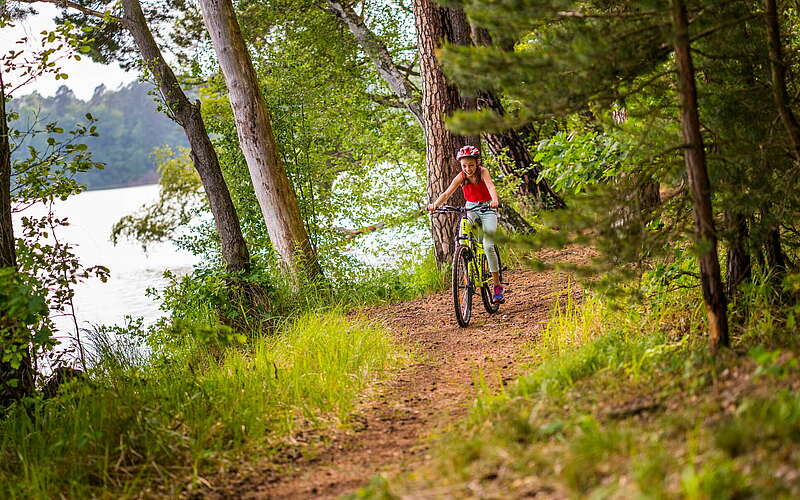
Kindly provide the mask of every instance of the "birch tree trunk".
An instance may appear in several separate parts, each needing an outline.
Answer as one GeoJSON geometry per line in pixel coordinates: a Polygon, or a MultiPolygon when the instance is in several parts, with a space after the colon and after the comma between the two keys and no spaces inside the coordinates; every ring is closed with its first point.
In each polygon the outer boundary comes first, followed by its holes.
{"type": "Polygon", "coordinates": [[[296,279],[303,273],[312,278],[321,275],[321,270],[300,215],[295,194],[287,176],[275,143],[269,113],[262,97],[257,78],[244,42],[231,0],[200,0],[199,5],[227,84],[239,139],[271,241],[286,271],[296,279]]]}
{"type": "Polygon", "coordinates": [[[154,77],[172,118],[183,128],[191,148],[191,158],[203,185],[220,239],[222,256],[228,270],[234,272],[249,268],[249,252],[241,231],[241,225],[220,167],[217,155],[209,138],[201,115],[199,103],[191,103],[181,88],[173,72],[165,60],[152,35],[142,10],[139,0],[122,0],[125,26],[132,36],[145,65],[154,77]]]}
{"type": "Polygon", "coordinates": [[[681,106],[681,123],[683,136],[685,143],[684,157],[692,198],[698,242],[701,252],[699,258],[702,287],[710,332],[710,343],[712,350],[729,345],[726,298],[720,272],[717,250],[717,242],[713,219],[710,183],[706,167],[704,145],[700,127],[694,69],[690,49],[690,41],[686,8],[683,0],[672,0],[671,5],[673,26],[675,33],[674,46],[677,65],[681,106]]]}
{"type": "Polygon", "coordinates": [[[328,5],[330,9],[348,28],[355,37],[359,44],[374,64],[380,75],[403,104],[414,116],[424,130],[423,112],[414,87],[405,75],[400,72],[387,48],[383,43],[366,25],[363,19],[353,9],[348,3],[334,0],[328,0],[328,5]]]}

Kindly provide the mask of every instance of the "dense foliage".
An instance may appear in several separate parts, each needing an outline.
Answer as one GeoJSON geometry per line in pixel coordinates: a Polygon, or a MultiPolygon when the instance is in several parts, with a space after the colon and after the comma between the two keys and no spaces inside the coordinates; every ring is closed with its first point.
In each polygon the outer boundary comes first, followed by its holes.
{"type": "MultiPolygon", "coordinates": [[[[796,325],[798,287],[800,128],[794,115],[800,81],[795,70],[799,13],[770,0],[686,1],[694,71],[680,70],[676,25],[684,0],[541,0],[450,0],[451,10],[463,9],[473,24],[471,42],[443,48],[441,61],[451,82],[459,85],[465,101],[496,94],[506,112],[484,108],[451,116],[450,127],[466,134],[524,131],[525,151],[570,207],[548,215],[518,195],[519,177],[497,175],[500,192],[537,222],[536,236],[510,236],[504,242],[521,250],[520,262],[537,262],[532,251],[547,246],[589,245],[599,253],[587,266],[571,267],[603,293],[560,305],[530,351],[538,365],[506,392],[482,397],[443,454],[444,478],[422,478],[425,487],[473,488],[477,476],[499,497],[521,495],[530,477],[547,476],[549,492],[587,496],[711,498],[752,494],[751,481],[778,494],[797,495],[792,479],[772,484],[758,459],[776,450],[795,466],[799,400],[789,392],[737,399],[735,412],[715,396],[730,388],[718,382],[733,372],[744,388],[755,391],[751,380],[769,380],[768,391],[798,386],[796,325]],[[712,357],[699,340],[707,333],[697,292],[703,270],[694,257],[716,255],[719,240],[735,348],[712,357]],[[615,420],[631,416],[615,406],[612,417],[596,409],[629,395],[657,400],[653,407],[637,405],[639,414],[670,409],[655,421],[636,421],[635,432],[615,420]],[[711,189],[697,194],[687,157],[702,151],[711,189]],[[686,111],[699,111],[700,142],[688,140],[686,111]],[[652,443],[682,436],[669,458],[652,443]],[[699,195],[714,208],[704,220],[695,208],[699,195]],[[686,79],[696,83],[697,103],[687,99],[686,79]]],[[[98,495],[100,488],[131,489],[130,475],[153,481],[165,465],[196,471],[223,458],[285,437],[301,422],[344,418],[367,379],[394,363],[386,333],[329,310],[404,298],[443,287],[442,271],[428,255],[424,229],[425,139],[412,114],[392,96],[367,52],[322,1],[277,0],[236,4],[282,160],[298,200],[301,217],[322,265],[324,277],[296,288],[281,271],[242,151],[226,85],[194,8],[174,1],[169,15],[146,9],[158,32],[167,18],[181,20],[158,40],[180,55],[182,79],[201,83],[197,96],[252,258],[244,271],[226,272],[202,184],[177,127],[157,114],[146,84],[134,84],[112,93],[101,87],[87,104],[78,101],[65,86],[51,99],[34,94],[10,100],[14,127],[14,208],[69,196],[84,189],[150,180],[157,162],[162,192],[157,203],[121,220],[113,233],[148,243],[170,238],[204,259],[188,276],[167,275],[171,283],[158,297],[167,316],[150,329],[138,323],[98,330],[88,361],[90,384],[67,385],[55,400],[28,399],[11,406],[0,424],[0,477],[6,485],[28,472],[34,480],[4,493],[98,495]],[[368,237],[386,260],[352,253],[368,237]],[[149,357],[112,337],[148,346],[149,357]],[[66,133],[54,118],[77,126],[66,133]],[[78,466],[77,456],[89,456],[92,464],[78,466]]],[[[106,269],[82,267],[69,247],[48,239],[63,221],[50,209],[45,217],[24,219],[17,244],[18,266],[0,271],[0,301],[9,304],[0,328],[7,365],[53,346],[52,326],[44,311],[68,312],[74,282],[106,269]]],[[[413,81],[419,77],[412,15],[406,2],[362,2],[358,14],[413,81]]],[[[107,15],[99,22],[74,11],[63,19],[100,29],[86,51],[95,58],[135,64],[136,55],[124,30],[107,15]]],[[[392,497],[385,483],[364,495],[392,497]]],[[[118,4],[95,2],[117,15],[118,4]]]]}
{"type": "MultiPolygon", "coordinates": [[[[560,119],[568,123],[568,133],[546,138],[538,144],[537,156],[561,188],[574,192],[570,210],[553,216],[560,231],[540,231],[539,243],[591,242],[606,255],[597,266],[611,292],[619,290],[617,278],[629,278],[655,262],[668,262],[678,241],[692,240],[699,255],[711,244],[700,239],[692,212],[692,187],[682,161],[689,148],[681,134],[681,95],[676,68],[672,11],[679,2],[575,2],[555,0],[522,5],[511,2],[492,3],[475,0],[459,2],[476,22],[497,36],[513,36],[518,42],[515,46],[448,47],[443,60],[449,75],[467,90],[500,89],[514,112],[502,117],[485,112],[460,115],[452,124],[463,131],[516,125],[530,121],[560,119]]],[[[762,3],[749,1],[717,2],[687,1],[699,108],[714,217],[702,225],[713,224],[727,252],[729,294],[760,265],[779,282],[786,269],[789,249],[796,247],[797,202],[793,185],[797,168],[796,150],[782,118],[785,110],[774,99],[775,89],[785,87],[791,95],[799,82],[791,72],[780,82],[771,71],[767,17],[762,3]]],[[[784,37],[777,41],[789,55],[795,46],[796,13],[789,9],[778,14],[784,37]]]]}
{"type": "MultiPolygon", "coordinates": [[[[365,261],[380,262],[380,255],[393,251],[402,256],[393,263],[395,267],[421,255],[419,234],[425,219],[420,217],[420,193],[424,184],[424,148],[422,134],[408,113],[380,103],[375,88],[383,85],[353,40],[342,30],[333,16],[323,10],[293,10],[282,3],[245,5],[248,15],[242,19],[244,33],[254,41],[253,60],[270,113],[281,158],[294,187],[304,224],[319,254],[328,286],[344,292],[357,284],[369,287],[377,272],[365,261]],[[385,230],[368,236],[372,249],[360,246],[361,259],[353,257],[353,234],[376,224],[385,230]],[[259,27],[267,25],[281,37],[266,37],[259,27]]],[[[246,279],[268,290],[284,286],[241,150],[224,83],[213,60],[207,66],[195,65],[195,70],[209,75],[208,84],[201,93],[202,109],[207,126],[214,138],[220,162],[240,218],[244,234],[254,258],[254,269],[246,279]]],[[[203,255],[210,268],[201,269],[171,290],[177,293],[169,303],[176,308],[197,302],[194,285],[221,278],[216,271],[218,261],[218,241],[209,221],[197,230],[177,237],[179,244],[203,255]]],[[[385,31],[398,31],[407,19],[388,10],[375,19],[385,31]]],[[[180,188],[159,203],[163,207],[181,197],[180,188]]],[[[222,311],[221,317],[241,317],[237,307],[222,311]]],[[[131,227],[145,219],[130,219],[123,226],[131,227]]],[[[238,299],[220,302],[238,304],[238,299]]]]}

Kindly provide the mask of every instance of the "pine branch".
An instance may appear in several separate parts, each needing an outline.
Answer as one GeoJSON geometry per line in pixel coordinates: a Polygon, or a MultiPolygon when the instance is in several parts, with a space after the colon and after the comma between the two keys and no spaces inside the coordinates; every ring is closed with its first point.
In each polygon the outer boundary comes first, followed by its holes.
{"type": "Polygon", "coordinates": [[[661,13],[657,11],[649,11],[625,14],[623,13],[615,12],[604,14],[595,13],[591,14],[579,11],[560,11],[556,13],[557,19],[573,18],[586,19],[638,19],[661,15],[661,13]]]}
{"type": "Polygon", "coordinates": [[[745,16],[741,18],[735,19],[707,29],[691,37],[690,38],[690,43],[698,40],[722,30],[732,26],[757,18],[759,14],[750,14],[752,15],[745,16]]]}
{"type": "Polygon", "coordinates": [[[397,64],[398,69],[402,70],[402,72],[407,76],[405,77],[414,76],[420,76],[420,73],[413,70],[413,66],[411,65],[404,66],[404,65],[397,64]]]}
{"type": "MultiPolygon", "coordinates": [[[[346,228],[338,226],[331,228],[344,235],[346,239],[353,239],[359,236],[381,230],[389,226],[389,222],[385,221],[374,223],[360,228],[346,228]]],[[[422,209],[417,209],[404,214],[398,218],[400,221],[404,221],[408,219],[413,219],[421,216],[427,213],[427,211],[422,209]]]]}

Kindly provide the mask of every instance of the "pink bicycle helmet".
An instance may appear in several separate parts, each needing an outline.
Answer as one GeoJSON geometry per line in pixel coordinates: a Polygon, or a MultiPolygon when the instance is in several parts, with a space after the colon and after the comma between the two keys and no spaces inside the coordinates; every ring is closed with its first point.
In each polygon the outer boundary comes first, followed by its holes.
{"type": "Polygon", "coordinates": [[[476,158],[480,156],[480,152],[478,148],[470,145],[466,145],[459,149],[457,153],[456,158],[458,160],[465,157],[474,157],[476,158]]]}

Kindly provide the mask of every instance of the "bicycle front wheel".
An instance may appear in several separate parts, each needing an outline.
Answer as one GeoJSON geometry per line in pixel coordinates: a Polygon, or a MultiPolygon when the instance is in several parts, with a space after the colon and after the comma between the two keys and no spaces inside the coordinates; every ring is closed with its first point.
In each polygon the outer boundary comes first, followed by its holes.
{"type": "Polygon", "coordinates": [[[470,257],[468,249],[462,246],[458,246],[455,251],[453,258],[452,273],[452,290],[454,302],[455,316],[460,327],[467,327],[471,319],[472,307],[472,298],[474,286],[470,279],[469,272],[469,263],[470,257]]]}

